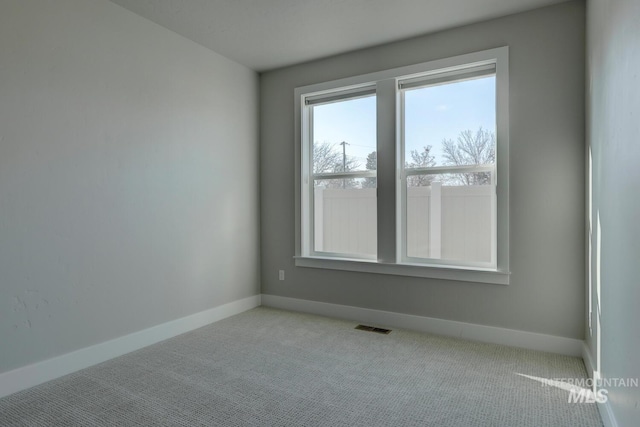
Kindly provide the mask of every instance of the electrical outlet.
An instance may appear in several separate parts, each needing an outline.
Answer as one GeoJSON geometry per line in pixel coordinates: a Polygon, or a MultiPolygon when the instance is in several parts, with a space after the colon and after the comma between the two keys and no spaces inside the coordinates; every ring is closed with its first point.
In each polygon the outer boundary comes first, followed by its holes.
{"type": "Polygon", "coordinates": [[[283,270],[279,270],[279,279],[280,281],[284,281],[285,279],[285,271],[283,270]]]}

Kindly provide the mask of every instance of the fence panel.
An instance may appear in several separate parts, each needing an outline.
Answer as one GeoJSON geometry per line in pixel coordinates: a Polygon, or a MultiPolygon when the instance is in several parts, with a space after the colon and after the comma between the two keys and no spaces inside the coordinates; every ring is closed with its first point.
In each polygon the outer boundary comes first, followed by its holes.
{"type": "Polygon", "coordinates": [[[487,185],[485,186],[473,186],[443,187],[442,198],[442,259],[475,261],[482,262],[490,262],[492,253],[492,195],[495,187],[487,185]]]}
{"type": "Polygon", "coordinates": [[[377,251],[377,223],[376,188],[371,189],[316,189],[315,210],[315,247],[318,251],[376,256],[377,251]]]}
{"type": "MultiPolygon", "coordinates": [[[[433,190],[435,200],[432,199],[432,187],[408,187],[407,192],[407,256],[422,258],[439,258],[453,260],[491,261],[492,249],[492,211],[493,195],[495,190],[493,186],[442,186],[433,190]]],[[[315,251],[368,255],[375,255],[377,251],[377,224],[376,189],[316,189],[315,196],[315,251]]]]}

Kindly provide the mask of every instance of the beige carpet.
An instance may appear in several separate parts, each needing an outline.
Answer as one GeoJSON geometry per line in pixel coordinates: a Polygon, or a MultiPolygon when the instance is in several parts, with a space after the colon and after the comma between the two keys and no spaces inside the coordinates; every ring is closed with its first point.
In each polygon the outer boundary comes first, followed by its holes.
{"type": "Polygon", "coordinates": [[[595,404],[568,402],[569,392],[520,375],[541,378],[584,378],[586,374],[582,361],[576,358],[398,330],[384,335],[354,329],[355,323],[261,307],[34,388],[0,399],[0,425],[5,426],[301,426],[472,426],[593,427],[602,425],[595,404]]]}

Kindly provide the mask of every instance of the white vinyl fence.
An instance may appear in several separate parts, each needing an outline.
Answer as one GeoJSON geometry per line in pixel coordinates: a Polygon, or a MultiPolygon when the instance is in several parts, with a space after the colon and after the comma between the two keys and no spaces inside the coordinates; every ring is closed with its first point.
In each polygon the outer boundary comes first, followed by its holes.
{"type": "MultiPolygon", "coordinates": [[[[492,261],[493,236],[492,229],[494,222],[492,216],[495,193],[495,187],[490,185],[476,186],[444,186],[434,181],[430,187],[407,187],[407,207],[406,211],[407,239],[407,253],[409,257],[488,262],[492,261]]],[[[375,255],[377,251],[377,232],[376,189],[329,189],[315,188],[314,224],[315,246],[316,251],[368,255],[375,255]]]]}

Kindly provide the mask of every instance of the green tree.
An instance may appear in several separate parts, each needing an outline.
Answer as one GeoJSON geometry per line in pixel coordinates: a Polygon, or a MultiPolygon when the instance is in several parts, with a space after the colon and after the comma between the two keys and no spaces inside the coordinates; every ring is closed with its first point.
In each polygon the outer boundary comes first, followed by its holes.
{"type": "MultiPolygon", "coordinates": [[[[372,151],[367,157],[365,166],[367,170],[377,170],[377,151],[372,151]]],[[[366,177],[362,185],[362,188],[377,188],[377,179],[374,177],[366,177]]]]}

